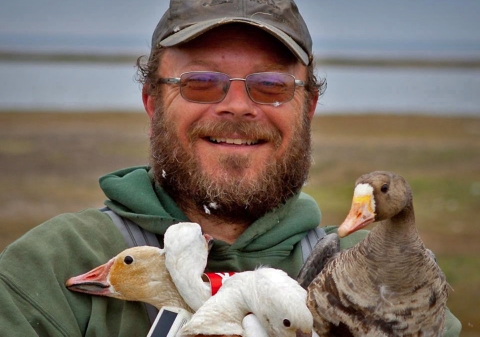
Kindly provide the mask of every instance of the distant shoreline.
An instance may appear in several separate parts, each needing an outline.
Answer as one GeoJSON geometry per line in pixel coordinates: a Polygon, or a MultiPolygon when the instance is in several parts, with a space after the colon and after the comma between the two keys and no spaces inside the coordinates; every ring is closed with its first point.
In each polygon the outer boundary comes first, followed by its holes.
{"type": "MultiPolygon", "coordinates": [[[[453,59],[433,59],[411,58],[398,59],[374,58],[333,57],[317,57],[315,61],[317,65],[326,65],[344,67],[395,67],[402,68],[406,67],[425,68],[480,68],[480,59],[469,59],[465,60],[453,59]]],[[[140,55],[124,54],[95,54],[55,53],[36,53],[20,52],[0,51],[0,61],[13,62],[28,62],[51,63],[127,63],[134,64],[140,55]]]]}
{"type": "Polygon", "coordinates": [[[55,53],[38,53],[18,52],[0,51],[0,61],[17,62],[28,62],[51,63],[135,63],[137,59],[140,55],[135,56],[130,54],[95,54],[55,53]]]}
{"type": "Polygon", "coordinates": [[[465,60],[451,59],[430,59],[414,58],[396,59],[374,58],[360,58],[338,57],[333,58],[316,58],[316,65],[327,65],[343,67],[378,67],[401,68],[407,67],[410,68],[466,68],[471,69],[476,68],[480,68],[480,59],[465,60]]]}

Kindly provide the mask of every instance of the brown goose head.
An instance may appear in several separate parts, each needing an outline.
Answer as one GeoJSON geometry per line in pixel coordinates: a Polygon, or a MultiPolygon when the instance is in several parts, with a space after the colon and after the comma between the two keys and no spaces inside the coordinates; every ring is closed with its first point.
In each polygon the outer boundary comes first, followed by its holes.
{"type": "Polygon", "coordinates": [[[410,187],[403,177],[391,172],[385,171],[374,171],[358,178],[355,184],[354,194],[351,209],[345,220],[340,226],[338,230],[338,236],[344,237],[374,222],[391,218],[397,215],[409,205],[412,201],[412,195],[410,187]]]}

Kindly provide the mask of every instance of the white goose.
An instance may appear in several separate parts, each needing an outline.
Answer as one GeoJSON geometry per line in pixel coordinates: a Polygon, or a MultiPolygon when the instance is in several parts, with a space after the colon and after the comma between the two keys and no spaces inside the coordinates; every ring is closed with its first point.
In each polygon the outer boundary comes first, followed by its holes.
{"type": "Polygon", "coordinates": [[[66,285],[69,290],[90,294],[106,296],[124,300],[146,302],[159,309],[165,306],[179,307],[192,312],[198,308],[200,303],[197,297],[202,301],[206,301],[206,286],[201,278],[207,262],[209,244],[212,239],[209,235],[202,235],[200,225],[193,223],[180,223],[171,227],[166,231],[164,240],[165,249],[148,246],[141,246],[129,248],[123,251],[106,263],[86,273],[67,280],[66,285]],[[167,268],[166,264],[170,265],[171,274],[167,268]],[[196,294],[190,290],[200,290],[196,294]],[[169,248],[173,248],[171,252],[167,252],[169,248]]]}
{"type": "MultiPolygon", "coordinates": [[[[248,271],[235,274],[226,280],[216,295],[207,300],[203,306],[195,313],[190,321],[180,331],[181,336],[212,335],[228,335],[249,336],[241,324],[245,317],[256,319],[247,315],[253,313],[266,331],[266,335],[278,337],[312,336],[312,330],[313,320],[310,312],[306,305],[307,292],[297,282],[281,270],[270,268],[260,268],[254,271],[248,271]]],[[[253,336],[263,336],[261,332],[253,336]]]]}

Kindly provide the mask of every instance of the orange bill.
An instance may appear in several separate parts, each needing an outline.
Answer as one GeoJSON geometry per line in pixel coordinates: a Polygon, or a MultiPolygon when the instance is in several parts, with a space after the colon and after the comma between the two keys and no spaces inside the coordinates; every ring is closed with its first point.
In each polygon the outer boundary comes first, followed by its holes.
{"type": "Polygon", "coordinates": [[[374,222],[375,218],[375,214],[372,205],[372,195],[362,195],[360,196],[354,196],[351,208],[346,218],[343,222],[338,229],[338,234],[340,237],[344,237],[356,231],[361,229],[374,222]]]}
{"type": "Polygon", "coordinates": [[[111,259],[110,261],[84,274],[76,276],[71,278],[66,281],[66,286],[69,290],[79,292],[96,295],[108,295],[112,293],[112,288],[108,278],[114,259],[111,259]]]}

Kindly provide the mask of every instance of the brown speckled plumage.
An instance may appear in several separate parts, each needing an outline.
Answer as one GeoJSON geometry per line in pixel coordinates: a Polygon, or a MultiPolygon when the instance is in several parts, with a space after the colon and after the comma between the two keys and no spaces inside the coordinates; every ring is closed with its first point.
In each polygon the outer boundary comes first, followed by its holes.
{"type": "Polygon", "coordinates": [[[374,221],[381,221],[367,236],[364,240],[353,247],[342,252],[329,261],[323,270],[308,287],[308,305],[314,316],[314,329],[321,336],[442,336],[443,334],[448,287],[445,277],[430,253],[426,249],[416,230],[411,192],[410,188],[403,178],[390,172],[381,172],[377,171],[360,177],[355,184],[370,184],[373,188],[373,194],[376,206],[374,221]],[[389,190],[381,192],[386,183],[389,190]]]}

